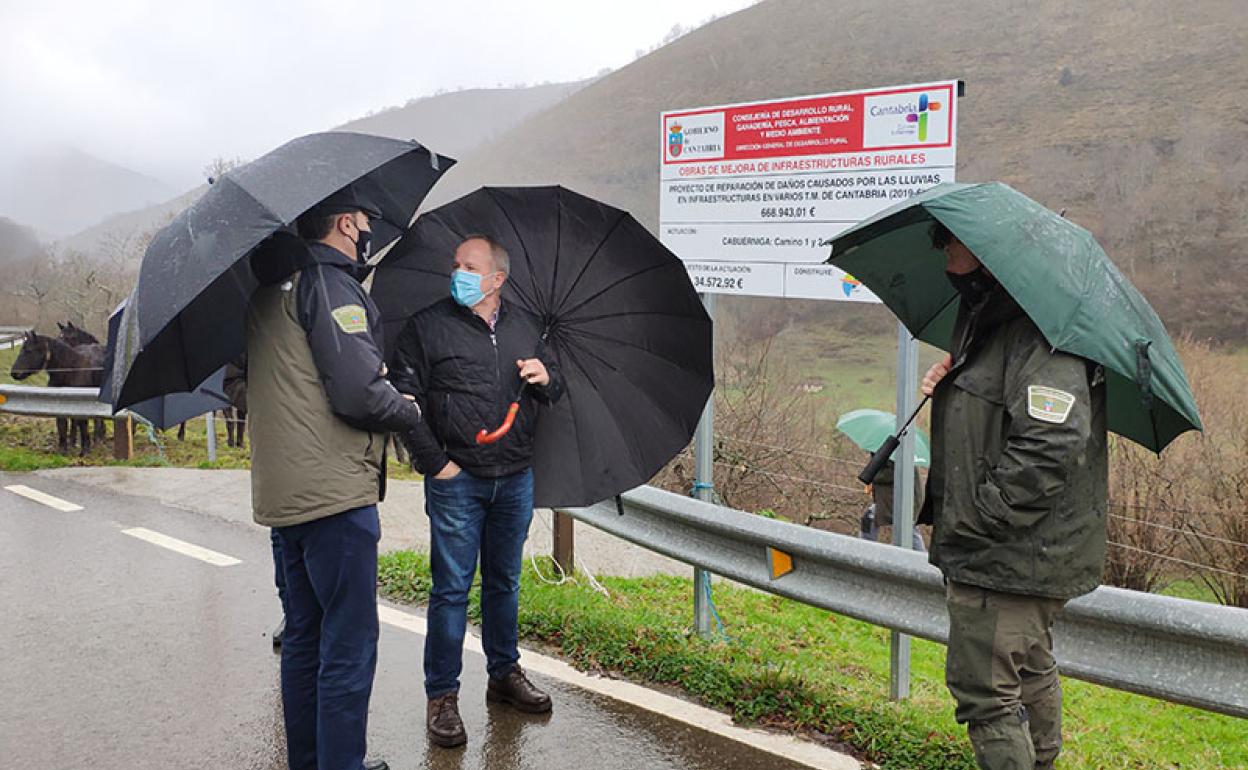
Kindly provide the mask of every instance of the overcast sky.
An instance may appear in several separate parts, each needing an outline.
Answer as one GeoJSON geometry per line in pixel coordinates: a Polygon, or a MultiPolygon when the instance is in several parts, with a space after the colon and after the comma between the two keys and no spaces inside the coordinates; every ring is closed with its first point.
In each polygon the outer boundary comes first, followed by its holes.
{"type": "Polygon", "coordinates": [[[0,165],[50,144],[70,145],[153,176],[181,190],[199,182],[202,167],[215,156],[251,158],[298,134],[325,129],[378,109],[445,89],[574,80],[631,63],[637,50],[653,47],[677,23],[688,26],[747,7],[751,0],[628,0],[624,2],[587,2],[583,0],[498,0],[437,2],[429,0],[199,0],[0,0],[0,165]]]}

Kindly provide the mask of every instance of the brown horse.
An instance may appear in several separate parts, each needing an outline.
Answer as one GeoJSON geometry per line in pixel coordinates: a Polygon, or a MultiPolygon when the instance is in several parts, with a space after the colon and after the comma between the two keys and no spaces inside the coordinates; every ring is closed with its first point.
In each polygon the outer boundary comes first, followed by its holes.
{"type": "MultiPolygon", "coordinates": [[[[97,344],[75,348],[56,338],[46,337],[28,331],[24,336],[22,350],[11,369],[11,376],[16,380],[23,380],[40,371],[48,370],[50,387],[99,387],[103,380],[104,347],[97,344]]],[[[63,453],[69,453],[70,419],[57,417],[58,448],[63,453]]],[[[86,455],[90,448],[91,441],[86,420],[73,420],[73,428],[80,438],[81,454],[86,455]]]]}

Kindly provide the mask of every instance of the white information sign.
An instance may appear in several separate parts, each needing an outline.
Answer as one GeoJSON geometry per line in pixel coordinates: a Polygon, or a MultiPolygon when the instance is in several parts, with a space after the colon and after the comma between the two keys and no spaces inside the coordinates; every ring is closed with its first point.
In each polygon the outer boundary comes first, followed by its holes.
{"type": "Polygon", "coordinates": [[[831,238],[884,208],[939,183],[953,181],[956,163],[956,112],[957,80],[870,90],[810,96],[764,102],[678,110],[663,113],[660,179],[660,240],[684,261],[698,292],[865,302],[878,302],[874,295],[841,270],[825,264],[831,238]]]}

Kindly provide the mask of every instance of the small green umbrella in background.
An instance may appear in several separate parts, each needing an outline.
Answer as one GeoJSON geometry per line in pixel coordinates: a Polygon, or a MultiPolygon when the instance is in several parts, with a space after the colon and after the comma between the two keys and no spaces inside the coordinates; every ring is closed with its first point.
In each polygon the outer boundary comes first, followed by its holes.
{"type": "Polygon", "coordinates": [[[976,255],[1035,323],[1053,347],[1101,364],[1106,368],[1108,428],[1158,453],[1182,432],[1202,429],[1195,401],[1181,363],[1162,322],[1148,303],[1116,268],[1090,233],[1002,183],[941,184],[883,211],[834,238],[829,262],[855,276],[877,295],[917,338],[949,351],[959,297],[945,277],[946,254],[932,247],[929,232],[933,219],[941,222],[976,255]]]}
{"type": "MultiPolygon", "coordinates": [[[[837,429],[865,451],[873,453],[891,436],[896,426],[896,418],[894,414],[874,409],[857,409],[841,415],[836,424],[837,429]]],[[[916,429],[915,454],[914,462],[917,466],[926,467],[930,465],[930,447],[928,437],[920,430],[916,429]]]]}

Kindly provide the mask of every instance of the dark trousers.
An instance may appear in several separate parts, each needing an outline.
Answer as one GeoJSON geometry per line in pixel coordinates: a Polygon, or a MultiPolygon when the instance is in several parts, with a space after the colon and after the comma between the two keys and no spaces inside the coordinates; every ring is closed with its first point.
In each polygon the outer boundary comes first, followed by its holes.
{"type": "Polygon", "coordinates": [[[276,529],[271,529],[271,544],[274,566],[274,581],[284,616],[287,611],[287,598],[285,574],[285,568],[282,555],[281,540],[276,529]]]}
{"type": "Polygon", "coordinates": [[[482,643],[490,677],[504,678],[519,660],[517,641],[518,596],[523,549],[533,511],[533,479],[531,470],[495,479],[473,477],[466,470],[450,480],[425,479],[426,508],[431,524],[431,571],[432,583],[424,657],[425,686],[427,697],[432,698],[458,690],[467,617],[468,596],[480,555],[481,581],[482,643]]]}
{"type": "Polygon", "coordinates": [[[282,645],[281,681],[290,770],[361,770],[366,748],[367,716],[376,663],[376,651],[379,629],[376,603],[377,545],[380,535],[378,510],[374,504],[303,524],[274,529],[280,544],[286,587],[286,627],[282,645]]]}

